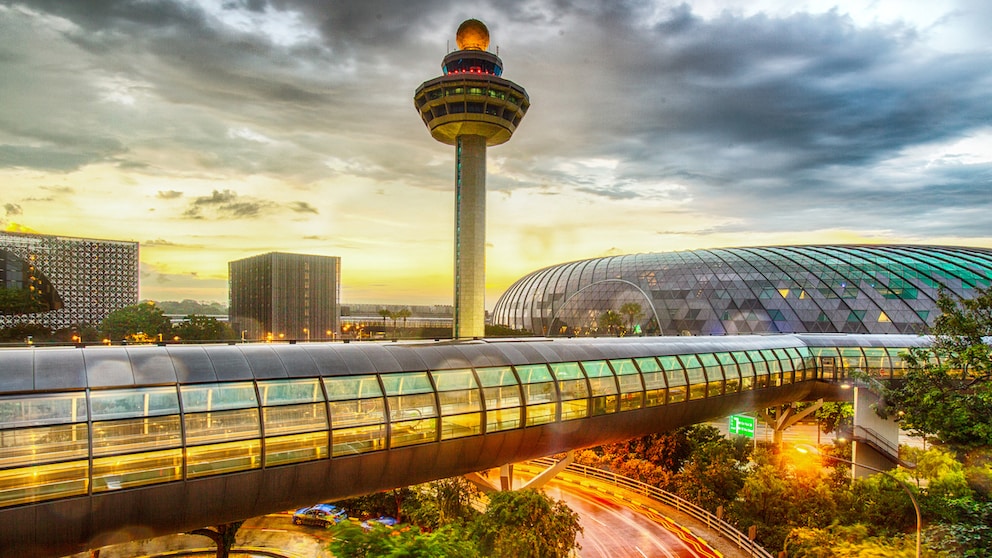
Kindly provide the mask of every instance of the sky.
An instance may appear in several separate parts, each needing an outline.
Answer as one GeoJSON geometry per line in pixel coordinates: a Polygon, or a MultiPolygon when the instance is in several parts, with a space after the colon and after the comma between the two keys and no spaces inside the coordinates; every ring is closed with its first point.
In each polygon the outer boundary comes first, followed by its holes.
{"type": "Polygon", "coordinates": [[[483,20],[504,63],[504,77],[526,88],[532,105],[510,142],[488,149],[487,308],[516,280],[533,270],[574,260],[629,253],[801,243],[917,243],[992,247],[992,3],[985,0],[708,0],[695,2],[566,0],[460,1],[172,0],[0,1],[0,229],[140,242],[140,298],[227,302],[227,261],[273,251],[339,256],[342,263],[342,303],[452,304],[454,148],[432,140],[412,103],[417,86],[441,74],[441,58],[455,47],[455,30],[468,17],[483,20]]]}

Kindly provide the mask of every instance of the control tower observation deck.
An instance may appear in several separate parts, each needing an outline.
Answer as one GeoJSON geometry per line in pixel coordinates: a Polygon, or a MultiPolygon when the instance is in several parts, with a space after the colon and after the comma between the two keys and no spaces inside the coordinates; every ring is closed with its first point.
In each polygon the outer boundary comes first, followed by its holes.
{"type": "Polygon", "coordinates": [[[442,65],[443,75],[425,82],[417,88],[414,99],[416,107],[434,139],[456,147],[455,212],[455,279],[453,333],[455,338],[484,337],[485,295],[485,257],[486,147],[508,141],[529,107],[529,97],[522,87],[501,77],[503,64],[499,57],[487,51],[490,33],[484,23],[470,18],[459,26],[456,38],[458,49],[444,57],[442,65]]]}

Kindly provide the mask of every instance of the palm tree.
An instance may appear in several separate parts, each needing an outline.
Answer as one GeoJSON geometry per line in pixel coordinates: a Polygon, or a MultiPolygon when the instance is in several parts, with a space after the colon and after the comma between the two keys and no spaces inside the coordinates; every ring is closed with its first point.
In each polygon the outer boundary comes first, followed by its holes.
{"type": "Polygon", "coordinates": [[[404,307],[397,312],[396,315],[397,318],[402,318],[404,326],[404,331],[406,328],[406,319],[412,315],[411,309],[404,307]]]}
{"type": "Polygon", "coordinates": [[[605,328],[608,333],[613,334],[618,332],[623,326],[621,315],[615,311],[611,310],[608,310],[602,314],[599,319],[599,326],[605,328]]]}
{"type": "Polygon", "coordinates": [[[633,331],[635,322],[637,322],[643,315],[642,309],[641,305],[635,302],[627,302],[620,306],[619,312],[627,317],[627,331],[633,331]]]}
{"type": "Polygon", "coordinates": [[[394,316],[393,312],[385,308],[380,308],[378,314],[382,317],[383,321],[383,335],[385,336],[387,331],[387,327],[386,322],[387,318],[393,318],[394,316]]]}

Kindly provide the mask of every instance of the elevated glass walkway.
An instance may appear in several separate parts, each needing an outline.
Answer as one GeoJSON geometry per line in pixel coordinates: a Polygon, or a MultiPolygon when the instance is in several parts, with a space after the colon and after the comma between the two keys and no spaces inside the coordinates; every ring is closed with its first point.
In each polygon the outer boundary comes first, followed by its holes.
{"type": "Polygon", "coordinates": [[[899,352],[929,343],[926,337],[894,335],[779,335],[771,336],[532,339],[426,343],[256,344],[4,349],[0,360],[0,548],[17,549],[21,556],[63,554],[116,541],[139,526],[143,536],[181,531],[333,499],[476,471],[566,450],[621,440],[730,414],[798,400],[839,395],[836,385],[856,369],[883,378],[899,378],[905,371],[899,352]]]}

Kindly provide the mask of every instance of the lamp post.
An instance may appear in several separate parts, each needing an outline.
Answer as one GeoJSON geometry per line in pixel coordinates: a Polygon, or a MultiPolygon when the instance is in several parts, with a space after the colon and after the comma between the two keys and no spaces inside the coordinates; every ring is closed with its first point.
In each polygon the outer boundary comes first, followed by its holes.
{"type": "Polygon", "coordinates": [[[921,532],[922,522],[920,509],[917,501],[910,488],[906,483],[890,473],[880,469],[834,456],[824,454],[817,448],[803,444],[796,446],[796,450],[802,453],[811,453],[826,458],[870,470],[871,471],[882,474],[896,481],[899,485],[908,495],[914,507],[916,518],[916,548],[915,557],[919,558],[921,554],[921,532]]]}

